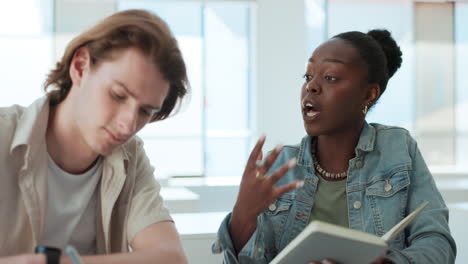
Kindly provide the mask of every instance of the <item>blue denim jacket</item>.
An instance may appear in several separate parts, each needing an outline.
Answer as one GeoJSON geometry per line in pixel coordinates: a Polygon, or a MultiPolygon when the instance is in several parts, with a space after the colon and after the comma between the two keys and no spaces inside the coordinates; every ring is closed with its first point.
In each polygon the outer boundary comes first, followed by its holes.
{"type": "MultiPolygon", "coordinates": [[[[355,152],[356,156],[349,161],[348,175],[346,187],[347,191],[349,228],[381,236],[426,200],[430,202],[422,213],[409,224],[405,230],[389,243],[390,248],[386,257],[396,263],[454,263],[456,252],[456,246],[448,228],[448,210],[414,140],[405,129],[374,124],[365,123],[355,152]],[[388,181],[391,187],[384,188],[388,181]]],[[[306,136],[299,145],[285,146],[270,171],[274,171],[293,157],[297,157],[297,166],[285,175],[277,185],[281,185],[297,180],[304,180],[304,187],[287,193],[275,200],[257,219],[257,228],[245,246],[239,253],[237,258],[228,228],[230,214],[224,219],[218,232],[218,236],[212,247],[213,254],[224,252],[224,263],[268,263],[293,239],[306,227],[314,202],[314,196],[319,178],[314,173],[311,151],[312,137],[306,136]]]]}

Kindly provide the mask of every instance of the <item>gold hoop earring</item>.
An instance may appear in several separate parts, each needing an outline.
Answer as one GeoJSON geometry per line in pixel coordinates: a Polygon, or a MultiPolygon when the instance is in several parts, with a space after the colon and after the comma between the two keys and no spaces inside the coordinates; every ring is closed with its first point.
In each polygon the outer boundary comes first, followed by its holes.
{"type": "Polygon", "coordinates": [[[368,108],[367,103],[362,111],[363,114],[366,115],[368,111],[368,108]]]}

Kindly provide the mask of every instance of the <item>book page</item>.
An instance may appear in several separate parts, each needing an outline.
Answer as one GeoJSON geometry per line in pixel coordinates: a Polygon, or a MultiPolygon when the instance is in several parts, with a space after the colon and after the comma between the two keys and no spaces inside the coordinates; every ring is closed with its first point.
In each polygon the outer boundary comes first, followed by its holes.
{"type": "Polygon", "coordinates": [[[428,202],[426,201],[422,204],[414,211],[402,220],[385,234],[381,238],[387,242],[391,240],[401,231],[409,224],[414,217],[415,217],[427,206],[428,202]]]}

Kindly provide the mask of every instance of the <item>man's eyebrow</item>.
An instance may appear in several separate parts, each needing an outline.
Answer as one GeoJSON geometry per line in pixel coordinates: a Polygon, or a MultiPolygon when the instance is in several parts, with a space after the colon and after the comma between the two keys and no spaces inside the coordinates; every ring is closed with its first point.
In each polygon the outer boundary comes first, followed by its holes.
{"type": "MultiPolygon", "coordinates": [[[[114,82],[115,82],[120,86],[131,96],[135,98],[136,98],[134,94],[127,88],[125,84],[117,80],[114,80],[114,82]]],[[[161,109],[161,107],[156,107],[152,105],[148,104],[143,104],[145,105],[141,105],[145,108],[152,108],[150,109],[154,112],[159,112],[161,109]]]]}

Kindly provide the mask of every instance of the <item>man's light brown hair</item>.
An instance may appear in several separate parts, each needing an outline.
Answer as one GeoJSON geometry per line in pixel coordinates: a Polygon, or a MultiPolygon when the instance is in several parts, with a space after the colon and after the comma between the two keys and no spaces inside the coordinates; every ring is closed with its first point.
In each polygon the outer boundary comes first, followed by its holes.
{"type": "Polygon", "coordinates": [[[48,94],[51,105],[56,105],[63,101],[72,87],[72,81],[69,73],[71,62],[76,51],[83,46],[89,50],[91,69],[97,68],[104,61],[110,61],[121,51],[131,47],[137,48],[157,66],[163,76],[170,84],[169,92],[163,103],[162,109],[152,117],[151,121],[163,120],[168,117],[176,106],[188,92],[189,86],[185,64],[176,40],[165,22],[157,16],[145,10],[129,10],[116,13],[106,18],[96,25],[74,38],[68,45],[61,60],[57,62],[56,66],[48,75],[43,88],[48,94]],[[49,89],[52,85],[53,89],[49,89]]]}

